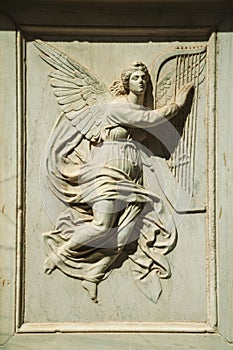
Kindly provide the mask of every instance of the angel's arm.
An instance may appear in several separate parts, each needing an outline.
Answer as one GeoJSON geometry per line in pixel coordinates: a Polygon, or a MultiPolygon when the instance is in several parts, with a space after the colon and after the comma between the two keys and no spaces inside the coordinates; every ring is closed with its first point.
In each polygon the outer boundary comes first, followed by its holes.
{"type": "Polygon", "coordinates": [[[146,128],[155,126],[160,124],[171,118],[176,115],[185,104],[187,99],[188,94],[192,88],[192,84],[187,84],[189,85],[184,86],[177,95],[176,102],[154,110],[143,109],[136,109],[126,104],[121,105],[113,104],[111,110],[110,116],[116,123],[126,125],[142,128],[146,128]]]}
{"type": "Polygon", "coordinates": [[[111,108],[110,117],[115,123],[123,125],[132,126],[140,128],[146,128],[161,124],[165,121],[176,115],[180,108],[176,103],[174,103],[156,110],[138,109],[133,108],[130,104],[128,105],[124,104],[123,106],[116,104],[111,108]]]}

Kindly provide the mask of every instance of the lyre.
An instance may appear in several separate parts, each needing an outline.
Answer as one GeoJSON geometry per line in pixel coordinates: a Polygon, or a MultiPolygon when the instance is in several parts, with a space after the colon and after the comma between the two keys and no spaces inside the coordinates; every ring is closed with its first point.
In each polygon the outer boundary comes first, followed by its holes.
{"type": "Polygon", "coordinates": [[[161,55],[153,62],[152,73],[153,82],[155,87],[154,94],[155,108],[163,107],[168,103],[174,102],[178,90],[184,85],[192,82],[194,86],[194,94],[190,105],[190,109],[186,114],[185,118],[176,118],[174,125],[180,134],[179,139],[173,150],[167,159],[169,167],[175,178],[188,194],[194,196],[195,164],[195,151],[197,131],[197,124],[198,104],[200,92],[200,86],[205,78],[205,74],[207,47],[204,45],[197,47],[177,47],[172,50],[161,55]]]}

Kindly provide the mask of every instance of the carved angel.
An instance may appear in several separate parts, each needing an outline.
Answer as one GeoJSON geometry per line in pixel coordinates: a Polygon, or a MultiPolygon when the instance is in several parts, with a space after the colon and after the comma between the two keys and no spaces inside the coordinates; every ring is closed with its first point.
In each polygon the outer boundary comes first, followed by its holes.
{"type": "Polygon", "coordinates": [[[44,234],[44,241],[47,257],[45,261],[45,271],[48,275],[57,268],[67,275],[81,280],[83,289],[87,290],[91,299],[97,303],[97,287],[100,282],[107,278],[112,269],[120,266],[125,259],[130,259],[132,273],[138,286],[147,297],[156,302],[161,292],[160,278],[170,277],[170,269],[165,255],[174,248],[177,238],[176,226],[171,213],[173,209],[158,183],[158,178],[154,177],[152,182],[146,174],[145,168],[149,169],[148,163],[150,155],[143,146],[148,130],[175,116],[185,106],[192,84],[185,84],[176,95],[175,101],[153,111],[152,98],[152,85],[147,67],[141,62],[134,63],[122,73],[120,81],[116,81],[109,89],[88,70],[48,45],[36,40],[35,45],[41,51],[43,60],[55,69],[50,75],[53,91],[62,110],[62,114],[51,136],[44,159],[45,177],[49,189],[64,207],[51,231],[44,234]]]}

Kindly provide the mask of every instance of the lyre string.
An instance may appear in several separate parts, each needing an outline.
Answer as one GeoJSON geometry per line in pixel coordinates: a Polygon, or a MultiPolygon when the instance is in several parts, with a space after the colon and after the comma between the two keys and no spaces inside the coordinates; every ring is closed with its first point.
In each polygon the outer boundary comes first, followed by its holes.
{"type": "MultiPolygon", "coordinates": [[[[184,167],[184,181],[183,179],[185,190],[188,191],[188,180],[189,160],[189,150],[190,130],[190,126],[191,120],[192,110],[190,111],[190,115],[187,119],[185,126],[185,147],[186,161],[184,167]]],[[[187,75],[188,76],[187,83],[189,83],[193,81],[193,71],[194,55],[190,55],[189,60],[189,65],[187,75]]]]}
{"type": "MultiPolygon", "coordinates": [[[[182,86],[191,82],[195,85],[194,94],[190,112],[186,119],[182,135],[175,151],[171,156],[170,163],[172,166],[172,171],[174,176],[184,189],[191,195],[193,195],[194,186],[195,158],[195,150],[197,127],[198,99],[199,93],[200,75],[202,71],[202,62],[205,58],[205,54],[198,53],[184,54],[186,53],[176,56],[175,78],[174,89],[174,96],[176,96],[177,92],[182,86]]],[[[181,117],[180,121],[177,119],[178,128],[181,128],[183,122],[181,117]]]]}
{"type": "MultiPolygon", "coordinates": [[[[176,177],[179,182],[180,176],[180,169],[179,165],[180,161],[180,144],[181,144],[179,140],[175,154],[175,161],[176,177]]],[[[179,90],[182,86],[183,74],[183,56],[180,56],[179,59],[179,70],[178,85],[179,90]]],[[[180,120],[177,121],[178,125],[178,129],[180,126],[180,120]]]]}
{"type": "MultiPolygon", "coordinates": [[[[185,189],[187,192],[188,171],[188,167],[189,155],[188,150],[189,146],[189,142],[190,134],[189,136],[190,128],[190,118],[188,117],[185,124],[184,131],[183,141],[184,147],[184,151],[185,159],[184,163],[182,167],[182,176],[181,183],[182,185],[185,189]]],[[[193,59],[193,55],[188,55],[188,59],[187,72],[186,71],[187,76],[186,83],[190,83],[192,80],[192,69],[193,59]],[[191,65],[190,63],[191,61],[191,65]]]]}
{"type": "MultiPolygon", "coordinates": [[[[196,91],[195,92],[193,99],[190,113],[188,117],[187,116],[188,121],[187,130],[188,134],[187,147],[187,159],[188,159],[186,175],[186,187],[185,185],[186,191],[190,194],[192,194],[192,185],[190,180],[191,176],[191,156],[193,144],[192,143],[193,129],[194,115],[196,99],[196,91]]],[[[191,81],[194,85],[195,89],[196,90],[195,82],[196,70],[197,55],[195,53],[192,58],[191,75],[191,81]]]]}
{"type": "MultiPolygon", "coordinates": [[[[181,63],[181,56],[177,56],[176,65],[176,69],[175,86],[175,94],[180,88],[180,81],[181,63]]],[[[176,178],[177,178],[177,166],[178,162],[177,157],[177,151],[172,155],[173,173],[176,178]]],[[[178,146],[179,148],[179,145],[178,146]]]]}
{"type": "Polygon", "coordinates": [[[192,191],[193,189],[194,181],[195,161],[195,146],[196,142],[197,124],[198,103],[199,91],[199,85],[200,67],[201,59],[201,55],[199,52],[198,56],[197,61],[198,59],[197,72],[195,82],[195,88],[196,92],[195,101],[195,108],[193,121],[192,140],[192,148],[190,165],[191,167],[191,171],[190,171],[192,178],[190,178],[190,182],[192,183],[192,191]]]}
{"type": "MultiPolygon", "coordinates": [[[[183,131],[183,140],[181,139],[183,141],[180,141],[180,153],[179,158],[181,163],[180,170],[180,181],[182,186],[185,187],[185,176],[187,152],[187,146],[186,148],[187,138],[187,133],[185,128],[187,128],[186,124],[183,131]]],[[[189,55],[184,55],[184,60],[183,79],[183,83],[182,85],[189,83],[189,55]]]]}
{"type": "Polygon", "coordinates": [[[200,68],[201,58],[201,54],[191,54],[189,55],[181,55],[176,58],[175,93],[184,85],[188,83],[193,82],[195,88],[195,92],[192,105],[191,110],[186,120],[182,136],[178,145],[172,157],[173,165],[173,173],[177,180],[188,193],[192,195],[193,193],[195,161],[195,153],[196,131],[198,97],[199,81],[200,68]]]}

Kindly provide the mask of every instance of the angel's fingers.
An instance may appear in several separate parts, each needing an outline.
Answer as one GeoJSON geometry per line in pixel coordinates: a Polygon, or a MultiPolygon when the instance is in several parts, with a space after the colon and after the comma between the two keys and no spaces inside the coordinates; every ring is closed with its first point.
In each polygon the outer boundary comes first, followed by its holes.
{"type": "Polygon", "coordinates": [[[185,90],[188,92],[192,90],[194,88],[194,84],[192,83],[190,83],[185,86],[185,90]]]}
{"type": "Polygon", "coordinates": [[[193,87],[194,86],[193,83],[188,83],[190,84],[187,84],[183,86],[182,87],[180,90],[180,91],[185,92],[191,90],[193,87]]]}
{"type": "Polygon", "coordinates": [[[194,88],[194,83],[192,83],[194,82],[190,83],[188,89],[189,87],[189,91],[190,90],[194,88]]]}
{"type": "Polygon", "coordinates": [[[185,86],[182,86],[178,91],[178,95],[183,93],[185,90],[184,91],[185,86]]]}

